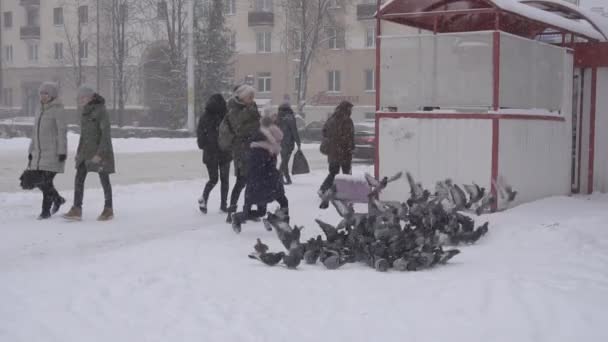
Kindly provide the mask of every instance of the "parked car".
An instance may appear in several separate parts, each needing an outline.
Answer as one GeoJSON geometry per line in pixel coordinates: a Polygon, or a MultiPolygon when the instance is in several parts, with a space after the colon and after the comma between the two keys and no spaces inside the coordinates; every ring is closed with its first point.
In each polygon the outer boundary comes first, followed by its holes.
{"type": "Polygon", "coordinates": [[[313,121],[304,127],[299,131],[301,140],[311,142],[320,142],[322,139],[322,130],[325,122],[321,121],[313,121]]]}
{"type": "Polygon", "coordinates": [[[363,121],[365,122],[355,123],[355,149],[353,152],[353,158],[367,160],[372,162],[375,158],[375,147],[376,143],[375,128],[375,121],[363,121]]]}

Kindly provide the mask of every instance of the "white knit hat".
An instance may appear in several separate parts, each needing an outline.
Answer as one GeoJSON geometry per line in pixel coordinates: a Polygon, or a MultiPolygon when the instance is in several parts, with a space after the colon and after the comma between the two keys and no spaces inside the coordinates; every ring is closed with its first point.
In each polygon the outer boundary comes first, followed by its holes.
{"type": "Polygon", "coordinates": [[[59,89],[59,85],[55,82],[43,82],[39,88],[39,94],[43,92],[49,95],[53,99],[58,97],[59,89]]]}
{"type": "Polygon", "coordinates": [[[88,85],[81,85],[78,89],[77,96],[78,98],[83,97],[89,97],[94,95],[95,93],[95,91],[93,87],[88,85]]]}
{"type": "Polygon", "coordinates": [[[251,86],[246,84],[242,84],[235,89],[234,93],[237,98],[242,99],[250,95],[255,95],[255,89],[251,86]]]}

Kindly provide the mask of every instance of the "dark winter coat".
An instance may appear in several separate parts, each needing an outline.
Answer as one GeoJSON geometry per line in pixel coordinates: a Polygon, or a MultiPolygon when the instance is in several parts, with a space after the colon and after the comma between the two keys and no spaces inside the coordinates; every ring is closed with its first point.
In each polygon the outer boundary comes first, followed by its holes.
{"type": "Polygon", "coordinates": [[[340,163],[352,161],[352,153],[355,147],[354,138],[354,124],[350,116],[346,111],[341,110],[339,105],[335,113],[325,122],[322,133],[324,138],[328,139],[327,151],[328,161],[331,163],[340,163]]]}
{"type": "Polygon", "coordinates": [[[255,103],[249,106],[247,106],[234,98],[231,98],[228,103],[228,113],[226,117],[234,133],[234,139],[231,148],[236,170],[240,176],[247,177],[247,170],[248,154],[250,149],[249,145],[254,134],[257,133],[260,127],[260,114],[255,103]]]}
{"type": "Polygon", "coordinates": [[[278,109],[279,126],[283,134],[282,149],[287,150],[293,150],[295,145],[300,145],[300,139],[299,134],[297,128],[295,116],[293,111],[288,104],[282,104],[278,109]]]}
{"type": "Polygon", "coordinates": [[[231,152],[220,150],[218,142],[219,132],[219,127],[226,114],[227,110],[226,100],[219,94],[215,94],[210,97],[206,104],[204,113],[200,118],[197,129],[197,142],[198,146],[203,152],[203,164],[210,165],[224,164],[230,162],[232,158],[231,152]]]}
{"type": "Polygon", "coordinates": [[[65,161],[59,161],[59,155],[67,155],[67,125],[65,115],[62,110],[63,106],[57,98],[49,103],[42,105],[35,118],[32,137],[29,147],[28,153],[33,157],[29,165],[30,169],[35,170],[48,171],[58,173],[63,173],[65,168],[65,161]]]}
{"type": "Polygon", "coordinates": [[[277,156],[280,151],[281,137],[281,133],[278,127],[273,125],[269,128],[262,128],[253,135],[249,156],[247,186],[245,192],[245,202],[251,204],[266,204],[274,201],[285,194],[284,188],[281,179],[281,174],[277,169],[277,156]]]}
{"type": "Polygon", "coordinates": [[[76,156],[76,168],[82,163],[86,163],[87,171],[92,172],[115,173],[115,163],[111,137],[111,129],[109,116],[106,110],[104,98],[98,94],[94,94],[92,100],[82,108],[81,125],[81,133],[76,156]],[[96,155],[102,159],[99,163],[92,163],[91,161],[96,155]]]}

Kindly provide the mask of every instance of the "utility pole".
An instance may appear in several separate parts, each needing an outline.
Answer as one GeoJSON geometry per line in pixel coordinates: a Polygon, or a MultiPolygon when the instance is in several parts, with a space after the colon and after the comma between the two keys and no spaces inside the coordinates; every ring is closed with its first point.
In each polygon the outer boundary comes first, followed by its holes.
{"type": "Polygon", "coordinates": [[[100,65],[100,23],[101,19],[100,10],[100,0],[97,0],[96,3],[96,84],[97,92],[101,92],[100,65]]]}
{"type": "Polygon", "coordinates": [[[195,130],[194,103],[194,4],[195,0],[190,0],[188,6],[188,45],[187,68],[187,111],[188,115],[187,120],[187,127],[189,131],[193,133],[195,130]]]}
{"type": "Polygon", "coordinates": [[[4,60],[5,56],[1,55],[5,53],[3,49],[2,40],[3,15],[1,15],[3,13],[2,10],[2,1],[0,1],[0,99],[0,104],[4,103],[7,99],[4,99],[3,76],[3,58],[4,60]]]}

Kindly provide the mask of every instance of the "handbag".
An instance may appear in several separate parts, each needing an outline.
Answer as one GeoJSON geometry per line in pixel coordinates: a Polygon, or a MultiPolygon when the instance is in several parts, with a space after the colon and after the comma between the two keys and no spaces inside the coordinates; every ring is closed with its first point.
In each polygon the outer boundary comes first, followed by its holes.
{"type": "Polygon", "coordinates": [[[31,190],[43,184],[44,180],[41,172],[37,170],[25,169],[19,178],[21,188],[25,190],[31,190]]]}
{"type": "Polygon", "coordinates": [[[302,151],[298,149],[295,153],[294,155],[292,167],[292,175],[306,174],[310,173],[310,170],[308,162],[305,156],[302,151]]]}

